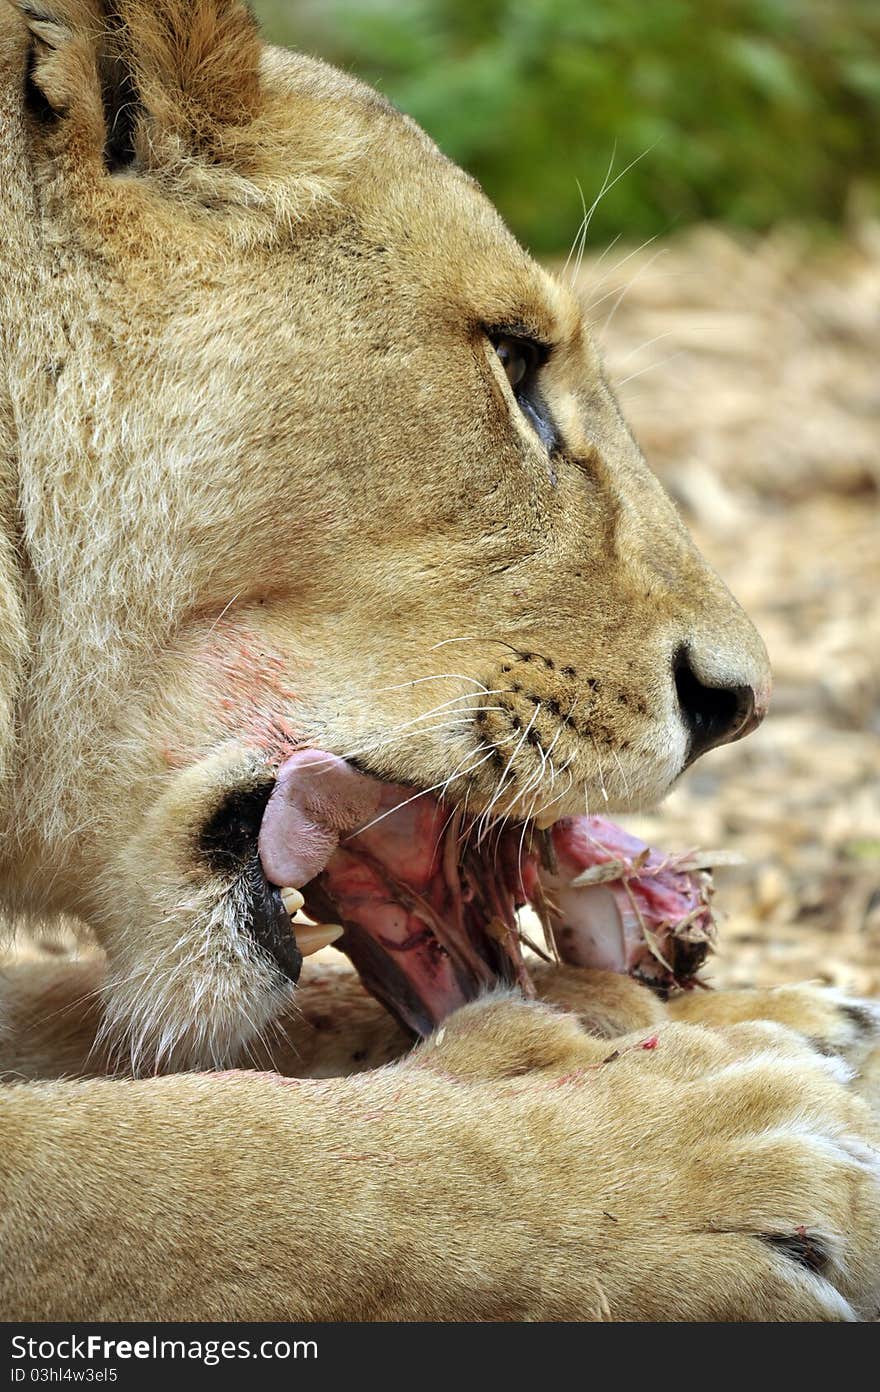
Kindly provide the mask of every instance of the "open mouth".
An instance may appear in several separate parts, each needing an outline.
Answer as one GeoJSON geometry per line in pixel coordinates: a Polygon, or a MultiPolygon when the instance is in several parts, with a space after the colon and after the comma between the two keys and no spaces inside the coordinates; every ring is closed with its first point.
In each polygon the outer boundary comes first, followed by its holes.
{"type": "MultiPolygon", "coordinates": [[[[508,985],[533,994],[523,943],[533,945],[521,918],[531,908],[542,926],[548,955],[575,965],[631,973],[663,992],[691,985],[714,940],[710,877],[694,857],[669,857],[652,850],[602,817],[564,817],[544,831],[529,822],[492,828],[424,792],[371,779],[340,758],[317,750],[299,750],[281,766],[259,829],[259,856],[266,881],[286,893],[281,897],[316,921],[337,923],[344,929],[336,944],[349,956],[367,988],[415,1035],[427,1035],[453,1010],[495,986],[508,985]]],[[[299,926],[291,917],[291,939],[299,926]]]]}

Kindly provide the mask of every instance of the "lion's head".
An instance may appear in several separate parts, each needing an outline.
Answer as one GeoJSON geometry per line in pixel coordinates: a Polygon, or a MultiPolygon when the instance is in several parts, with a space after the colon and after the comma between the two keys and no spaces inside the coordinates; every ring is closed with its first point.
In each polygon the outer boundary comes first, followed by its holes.
{"type": "Polygon", "coordinates": [[[371,773],[521,818],[636,805],[661,798],[693,756],[750,728],[767,704],[765,651],[749,622],[698,554],[624,424],[574,293],[525,254],[474,182],[375,92],[314,60],[264,47],[239,0],[3,0],[0,8],[3,364],[0,386],[0,607],[0,731],[5,735],[6,894],[18,909],[74,911],[90,921],[111,954],[108,1017],[149,1060],[211,1061],[266,1022],[289,987],[282,957],[254,935],[243,863],[279,762],[305,744],[346,756],[371,773]]]}

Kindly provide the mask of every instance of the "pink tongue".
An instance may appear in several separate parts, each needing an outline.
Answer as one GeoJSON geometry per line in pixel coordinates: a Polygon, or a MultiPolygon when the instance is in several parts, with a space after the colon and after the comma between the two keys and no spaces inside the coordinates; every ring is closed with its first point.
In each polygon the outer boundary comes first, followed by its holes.
{"type": "Polygon", "coordinates": [[[259,852],[265,876],[275,885],[301,887],[313,879],[322,871],[338,845],[340,837],[365,824],[375,815],[379,807],[383,787],[377,781],[359,773],[340,757],[315,750],[299,750],[282,764],[264,814],[259,836],[259,852]]]}

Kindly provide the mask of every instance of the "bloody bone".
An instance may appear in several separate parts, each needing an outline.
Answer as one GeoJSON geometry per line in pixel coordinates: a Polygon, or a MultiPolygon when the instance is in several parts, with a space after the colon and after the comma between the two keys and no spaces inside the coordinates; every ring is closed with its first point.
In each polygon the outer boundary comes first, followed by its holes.
{"type": "Polygon", "coordinates": [[[716,939],[715,924],[711,906],[713,886],[705,861],[691,854],[674,856],[658,852],[605,818],[585,816],[561,819],[551,829],[549,855],[537,866],[529,897],[561,959],[569,964],[631,973],[663,992],[673,987],[690,985],[716,939]]]}
{"type": "Polygon", "coordinates": [[[546,832],[517,825],[479,838],[473,822],[429,795],[370,779],[333,755],[300,750],[282,765],[260,832],[260,855],[269,881],[302,889],[310,916],[340,922],[346,930],[337,945],[349,955],[367,987],[415,1034],[426,1035],[450,1012],[494,985],[507,984],[533,994],[523,955],[517,909],[531,904],[542,922],[552,951],[569,964],[630,972],[663,991],[691,984],[714,939],[710,877],[689,858],[664,857],[603,818],[564,818],[546,832]]]}

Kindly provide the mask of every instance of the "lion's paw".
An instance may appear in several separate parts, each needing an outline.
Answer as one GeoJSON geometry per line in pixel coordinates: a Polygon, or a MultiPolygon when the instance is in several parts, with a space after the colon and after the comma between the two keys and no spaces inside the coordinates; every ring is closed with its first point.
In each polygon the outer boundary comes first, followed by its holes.
{"type": "Polygon", "coordinates": [[[814,982],[763,990],[743,990],[688,994],[670,1003],[669,1012],[675,1019],[708,1025],[728,1025],[749,1021],[771,1021],[787,1027],[819,1053],[842,1058],[852,1067],[855,1087],[880,1110],[880,1000],[861,999],[814,982]]]}
{"type": "Polygon", "coordinates": [[[608,1301],[616,1318],[788,1320],[874,1318],[880,1304],[880,1133],[868,1107],[847,1085],[852,1069],[838,1054],[819,1053],[790,1028],[768,1021],[743,1021],[721,1029],[674,1023],[661,1028],[650,1051],[636,1037],[620,1042],[620,1056],[604,1070],[603,1102],[619,1169],[609,1180],[607,1211],[615,1223],[607,1238],[627,1255],[623,1313],[608,1301]],[[636,1260],[626,1246],[631,1228],[636,1260]]]}
{"type": "Polygon", "coordinates": [[[521,1170],[541,1176],[530,1202],[545,1215],[555,1214],[578,1255],[564,1281],[572,1284],[565,1318],[605,1317],[620,1320],[844,1320],[875,1317],[880,1305],[880,1126],[851,1085],[853,1065],[844,1057],[869,1029],[869,1018],[848,1010],[849,1002],[822,997],[815,1005],[809,1036],[775,1020],[745,1018],[720,1026],[667,1021],[609,1041],[585,1033],[573,1016],[499,994],[459,1010],[401,1066],[450,1078],[465,1089],[458,1095],[493,1130],[495,1108],[517,1141],[521,1170]],[[837,1048],[815,1047],[815,1025],[837,1048]]]}

